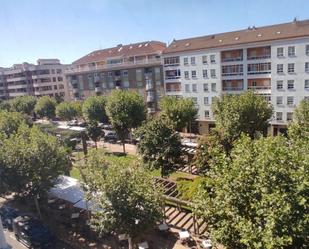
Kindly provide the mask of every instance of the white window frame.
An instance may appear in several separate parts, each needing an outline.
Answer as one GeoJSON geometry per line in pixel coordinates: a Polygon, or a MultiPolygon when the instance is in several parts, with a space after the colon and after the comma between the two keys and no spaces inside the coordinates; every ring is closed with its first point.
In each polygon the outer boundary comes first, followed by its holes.
{"type": "Polygon", "coordinates": [[[208,78],[208,74],[207,69],[203,69],[202,74],[203,72],[203,78],[208,78]]]}
{"type": "Polygon", "coordinates": [[[210,55],[210,61],[212,64],[216,63],[216,59],[214,54],[212,55],[210,55]]]}
{"type": "Polygon", "coordinates": [[[188,61],[188,57],[184,57],[183,60],[184,65],[189,65],[188,61]]]}
{"type": "Polygon", "coordinates": [[[308,55],[309,57],[309,44],[307,44],[305,48],[305,52],[307,56],[308,55]]]}
{"type": "Polygon", "coordinates": [[[197,74],[196,70],[192,70],[191,73],[191,77],[192,79],[196,79],[197,78],[197,74]]]}
{"type": "Polygon", "coordinates": [[[204,116],[205,118],[209,118],[210,116],[210,111],[209,110],[205,110],[204,112],[204,116]],[[206,116],[206,114],[207,114],[207,115],[206,116]]]}
{"type": "Polygon", "coordinates": [[[196,65],[196,61],[195,57],[191,57],[190,60],[191,65],[196,65]]]}
{"type": "Polygon", "coordinates": [[[208,83],[204,83],[203,86],[203,91],[205,92],[209,92],[209,84],[208,83]]]}
{"type": "Polygon", "coordinates": [[[198,92],[198,88],[197,84],[192,84],[192,92],[198,93],[196,92],[198,92]]]}
{"type": "Polygon", "coordinates": [[[294,96],[287,96],[287,105],[290,106],[294,106],[294,96]]]}
{"type": "Polygon", "coordinates": [[[305,90],[309,90],[309,79],[306,79],[304,82],[304,88],[305,90]]]}
{"type": "Polygon", "coordinates": [[[189,71],[184,71],[184,75],[185,79],[189,79],[190,78],[189,75],[189,71]]]}
{"type": "Polygon", "coordinates": [[[211,83],[211,90],[212,92],[216,92],[217,90],[216,85],[218,84],[214,83],[211,83]],[[216,87],[213,87],[214,86],[216,87]]]}
{"type": "Polygon", "coordinates": [[[185,84],[185,92],[190,92],[190,84],[185,84]]]}
{"type": "Polygon", "coordinates": [[[292,121],[293,119],[293,112],[287,112],[286,119],[288,121],[292,121]]]}
{"type": "Polygon", "coordinates": [[[284,68],[283,64],[277,64],[277,72],[278,74],[282,74],[284,70],[284,68]]]}
{"type": "Polygon", "coordinates": [[[277,106],[283,105],[283,96],[277,96],[276,99],[276,105],[279,105],[277,106]]]}
{"type": "Polygon", "coordinates": [[[284,47],[278,47],[277,50],[277,57],[282,58],[280,57],[284,57],[284,47]]]}
{"type": "Polygon", "coordinates": [[[209,97],[204,97],[204,105],[208,106],[209,104],[209,97]]]}
{"type": "Polygon", "coordinates": [[[216,78],[216,70],[214,69],[210,69],[211,78],[216,78]]]}
{"type": "Polygon", "coordinates": [[[207,64],[207,55],[203,55],[202,58],[202,62],[204,65],[207,64]]]}
{"type": "Polygon", "coordinates": [[[283,80],[279,80],[276,82],[277,88],[277,90],[283,90],[284,86],[283,88],[284,83],[283,80]],[[277,87],[280,85],[281,85],[281,87],[277,87]]]}
{"type": "Polygon", "coordinates": [[[305,62],[305,72],[308,73],[309,73],[309,62],[305,62]]]}
{"type": "Polygon", "coordinates": [[[287,83],[287,89],[290,90],[294,90],[295,88],[295,81],[293,80],[288,80],[287,83]],[[291,86],[293,87],[290,87],[291,86]]]}
{"type": "Polygon", "coordinates": [[[288,73],[295,73],[295,63],[288,63],[288,73]]]}
{"type": "Polygon", "coordinates": [[[295,46],[289,46],[288,49],[288,56],[292,57],[296,55],[295,48],[295,46]]]}

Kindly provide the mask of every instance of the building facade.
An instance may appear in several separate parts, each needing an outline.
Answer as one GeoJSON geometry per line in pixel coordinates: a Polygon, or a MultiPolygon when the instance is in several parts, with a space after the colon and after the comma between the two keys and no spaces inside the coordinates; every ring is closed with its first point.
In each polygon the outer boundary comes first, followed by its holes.
{"type": "Polygon", "coordinates": [[[257,94],[264,96],[274,107],[274,116],[270,122],[272,135],[284,131],[288,122],[292,120],[294,109],[302,99],[309,98],[309,20],[301,21],[294,20],[290,23],[261,27],[250,27],[244,30],[181,40],[174,40],[163,53],[163,62],[165,89],[167,95],[193,98],[199,110],[197,119],[200,133],[207,133],[214,125],[214,119],[211,109],[211,105],[215,98],[223,94],[238,94],[247,90],[252,90],[257,94]]]}
{"type": "Polygon", "coordinates": [[[107,95],[112,89],[125,89],[135,91],[144,97],[149,113],[154,113],[157,108],[157,103],[159,99],[164,93],[163,71],[162,70],[161,59],[162,53],[166,46],[164,43],[156,41],[149,41],[126,45],[121,45],[111,48],[95,51],[85,56],[74,62],[65,72],[69,87],[70,96],[72,100],[84,99],[89,96],[100,95],[107,95]]]}
{"type": "Polygon", "coordinates": [[[10,99],[15,97],[29,95],[38,97],[47,95],[53,97],[65,100],[69,100],[67,85],[65,81],[64,72],[66,65],[62,65],[58,59],[40,59],[37,61],[37,65],[26,63],[13,65],[11,68],[0,68],[0,98],[4,100],[6,99],[10,99]]]}

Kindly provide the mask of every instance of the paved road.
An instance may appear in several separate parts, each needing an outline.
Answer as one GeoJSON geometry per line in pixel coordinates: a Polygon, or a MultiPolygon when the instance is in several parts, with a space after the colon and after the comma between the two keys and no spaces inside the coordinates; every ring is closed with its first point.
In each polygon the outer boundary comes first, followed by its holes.
{"type": "Polygon", "coordinates": [[[3,232],[5,233],[6,240],[9,246],[9,248],[16,249],[26,249],[26,247],[24,245],[17,241],[13,233],[12,233],[8,231],[3,232]]]}

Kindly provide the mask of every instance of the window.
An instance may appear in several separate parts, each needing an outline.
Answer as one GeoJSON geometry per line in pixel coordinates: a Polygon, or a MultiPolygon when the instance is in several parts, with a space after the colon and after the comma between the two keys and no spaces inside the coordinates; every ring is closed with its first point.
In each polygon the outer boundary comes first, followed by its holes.
{"type": "Polygon", "coordinates": [[[247,65],[248,71],[247,69],[249,75],[256,74],[266,74],[271,73],[271,63],[269,62],[265,63],[257,63],[249,64],[247,65]]]}
{"type": "Polygon", "coordinates": [[[208,78],[207,72],[206,68],[204,71],[203,69],[203,78],[208,78]]]}
{"type": "Polygon", "coordinates": [[[287,121],[292,121],[293,119],[293,112],[287,112],[287,121]]]}
{"type": "Polygon", "coordinates": [[[210,71],[211,75],[211,78],[216,78],[216,73],[215,69],[211,69],[210,71]]]}
{"type": "Polygon", "coordinates": [[[287,84],[287,88],[291,90],[292,89],[294,89],[294,80],[288,80],[287,84]]]}
{"type": "Polygon", "coordinates": [[[277,73],[283,73],[283,64],[277,64],[277,73]]]}
{"type": "Polygon", "coordinates": [[[56,70],[57,74],[61,74],[62,72],[62,70],[60,69],[58,69],[56,70]]]}
{"type": "Polygon", "coordinates": [[[283,97],[281,96],[277,96],[276,101],[277,105],[283,105],[283,97]]]}
{"type": "Polygon", "coordinates": [[[59,81],[63,81],[63,77],[58,77],[57,80],[59,81]]]}
{"type": "Polygon", "coordinates": [[[277,81],[277,90],[279,90],[283,89],[283,81],[281,80],[279,81],[277,81]]]}
{"type": "Polygon", "coordinates": [[[113,72],[108,72],[108,77],[112,77],[113,76],[113,72]]]}
{"type": "Polygon", "coordinates": [[[209,98],[208,97],[204,97],[204,105],[209,105],[209,98]]]}
{"type": "Polygon", "coordinates": [[[204,92],[208,92],[209,91],[208,87],[208,83],[204,83],[203,86],[203,88],[204,92]]]}
{"type": "Polygon", "coordinates": [[[57,85],[54,85],[54,90],[57,90],[58,86],[57,88],[57,85]]]}
{"type": "Polygon", "coordinates": [[[207,64],[207,55],[203,55],[205,56],[202,56],[202,62],[203,64],[207,64]]]}
{"type": "Polygon", "coordinates": [[[167,57],[169,58],[164,58],[164,65],[168,66],[175,65],[173,66],[178,65],[179,65],[179,57],[167,57]]]}
{"type": "Polygon", "coordinates": [[[51,69],[51,74],[55,74],[55,69],[51,69]]]}
{"type": "Polygon", "coordinates": [[[289,63],[288,66],[288,73],[294,73],[295,71],[295,64],[293,63],[289,63]]]}
{"type": "Polygon", "coordinates": [[[276,120],[278,121],[282,121],[282,112],[276,112],[276,120]]]}
{"type": "Polygon", "coordinates": [[[124,77],[128,76],[128,71],[126,70],[125,69],[122,73],[122,74],[124,77]]]}
{"type": "Polygon", "coordinates": [[[195,65],[195,57],[191,57],[190,59],[191,61],[191,65],[195,65]]]}
{"type": "Polygon", "coordinates": [[[211,100],[211,102],[213,105],[217,97],[212,97],[211,100]]]}
{"type": "Polygon", "coordinates": [[[295,47],[293,46],[289,46],[288,49],[288,56],[295,56],[295,47]]]}
{"type": "Polygon", "coordinates": [[[59,84],[59,89],[64,89],[64,85],[63,84],[59,84]]]}
{"type": "Polygon", "coordinates": [[[186,57],[183,58],[184,65],[188,65],[188,58],[186,57]]]}
{"type": "Polygon", "coordinates": [[[215,92],[216,90],[216,83],[211,83],[211,90],[215,92]]]}
{"type": "Polygon", "coordinates": [[[277,47],[277,57],[283,57],[284,55],[284,48],[283,47],[279,47],[278,49],[277,47]]]}
{"type": "Polygon", "coordinates": [[[185,84],[185,92],[190,92],[190,85],[189,84],[185,84]]]}
{"type": "Polygon", "coordinates": [[[53,77],[53,82],[56,82],[56,77],[53,77]]]}
{"type": "Polygon", "coordinates": [[[192,90],[193,92],[197,92],[197,84],[192,84],[192,90]]]}
{"type": "Polygon", "coordinates": [[[194,70],[192,71],[191,72],[191,76],[192,78],[196,78],[196,71],[194,70]]]}
{"type": "Polygon", "coordinates": [[[304,88],[307,90],[309,90],[309,79],[307,79],[306,81],[305,79],[305,83],[304,88]]]}
{"type": "Polygon", "coordinates": [[[205,118],[209,118],[210,116],[209,110],[205,110],[204,112],[205,118]]]}
{"type": "Polygon", "coordinates": [[[210,61],[211,63],[215,63],[216,62],[215,59],[215,55],[210,55],[210,61]]]}
{"type": "Polygon", "coordinates": [[[305,72],[308,73],[309,73],[309,62],[306,62],[305,65],[305,72]]]}
{"type": "Polygon", "coordinates": [[[306,45],[306,55],[309,55],[309,45],[306,45]]]}
{"type": "Polygon", "coordinates": [[[293,106],[294,104],[294,97],[292,96],[288,96],[287,99],[287,105],[289,106],[293,106]]]}
{"type": "Polygon", "coordinates": [[[189,71],[185,71],[184,73],[185,79],[189,79],[189,71]]]}

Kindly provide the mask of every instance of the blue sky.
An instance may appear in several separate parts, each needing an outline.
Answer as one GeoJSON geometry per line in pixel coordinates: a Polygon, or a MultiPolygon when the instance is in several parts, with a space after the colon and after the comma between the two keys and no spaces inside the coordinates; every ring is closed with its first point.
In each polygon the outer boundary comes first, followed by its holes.
{"type": "Polygon", "coordinates": [[[62,63],[69,63],[94,50],[117,45],[149,40],[158,40],[169,43],[173,38],[178,39],[234,30],[245,28],[252,25],[259,26],[292,21],[295,16],[301,19],[309,19],[309,9],[308,0],[151,0],[26,0],[0,0],[0,66],[10,66],[15,63],[27,61],[33,63],[39,58],[59,58],[62,63]]]}

